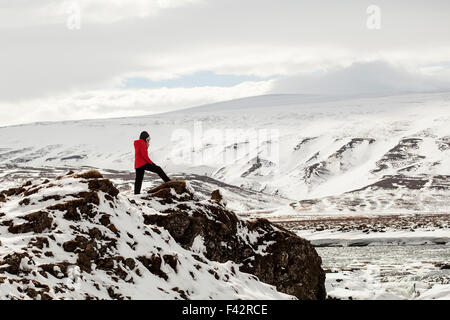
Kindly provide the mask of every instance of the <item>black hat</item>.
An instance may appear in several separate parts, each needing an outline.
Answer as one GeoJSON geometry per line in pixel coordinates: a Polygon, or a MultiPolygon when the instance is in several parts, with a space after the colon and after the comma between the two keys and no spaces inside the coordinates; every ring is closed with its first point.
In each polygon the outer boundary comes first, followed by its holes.
{"type": "Polygon", "coordinates": [[[148,132],[144,131],[142,132],[141,133],[139,138],[145,140],[149,137],[149,136],[148,132]]]}

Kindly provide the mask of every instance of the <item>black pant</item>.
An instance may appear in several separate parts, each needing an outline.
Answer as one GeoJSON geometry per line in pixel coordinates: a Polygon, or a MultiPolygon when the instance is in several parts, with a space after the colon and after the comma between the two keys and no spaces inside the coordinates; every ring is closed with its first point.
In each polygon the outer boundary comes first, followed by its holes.
{"type": "Polygon", "coordinates": [[[138,168],[136,168],[135,190],[134,192],[135,194],[139,194],[141,189],[142,183],[144,176],[145,170],[157,173],[164,182],[170,181],[170,179],[165,173],[162,168],[153,163],[154,164],[150,164],[148,163],[138,168]]]}

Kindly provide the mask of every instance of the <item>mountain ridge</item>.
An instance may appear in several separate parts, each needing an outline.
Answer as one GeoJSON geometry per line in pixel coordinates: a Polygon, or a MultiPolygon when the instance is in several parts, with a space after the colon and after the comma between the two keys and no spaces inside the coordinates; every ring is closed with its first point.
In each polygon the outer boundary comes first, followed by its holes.
{"type": "Polygon", "coordinates": [[[450,169],[448,141],[450,134],[446,124],[450,117],[450,92],[364,98],[311,103],[290,104],[263,108],[251,114],[239,111],[238,107],[246,108],[245,103],[235,102],[236,109],[210,112],[176,112],[148,117],[105,120],[94,120],[13,127],[0,129],[0,165],[12,165],[34,167],[58,166],[79,167],[83,166],[119,170],[133,170],[133,152],[131,142],[141,130],[149,130],[151,135],[150,158],[170,173],[183,172],[207,176],[228,184],[255,191],[260,191],[296,200],[300,200],[339,195],[375,183],[387,175],[445,175],[450,169]]]}

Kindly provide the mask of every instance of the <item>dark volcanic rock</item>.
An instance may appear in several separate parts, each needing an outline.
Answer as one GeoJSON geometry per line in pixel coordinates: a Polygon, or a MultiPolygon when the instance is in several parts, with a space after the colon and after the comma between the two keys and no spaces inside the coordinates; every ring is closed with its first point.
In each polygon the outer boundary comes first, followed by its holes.
{"type": "Polygon", "coordinates": [[[137,258],[150,272],[156,275],[157,275],[167,281],[168,280],[168,276],[165,272],[161,270],[161,266],[162,260],[159,256],[154,254],[149,258],[142,256],[137,258]]]}
{"type": "Polygon", "coordinates": [[[24,233],[31,232],[40,233],[47,229],[51,228],[51,225],[53,220],[47,212],[40,211],[29,214],[23,218],[29,222],[18,225],[13,225],[9,226],[8,231],[12,233],[24,233]]]}
{"type": "MultiPolygon", "coordinates": [[[[77,175],[76,173],[75,177],[79,178],[92,179],[100,179],[104,178],[102,174],[97,170],[90,170],[77,175]]],[[[69,171],[68,175],[74,173],[73,171],[69,171]]]]}
{"type": "Polygon", "coordinates": [[[309,242],[282,228],[274,225],[265,219],[258,219],[254,221],[246,221],[238,219],[234,213],[215,203],[203,204],[201,208],[189,213],[179,210],[163,215],[148,215],[144,216],[146,224],[155,224],[168,230],[174,239],[184,247],[189,250],[197,236],[201,236],[206,250],[205,255],[208,259],[221,262],[232,261],[242,264],[239,270],[256,275],[261,281],[276,286],[279,291],[296,296],[300,299],[325,299],[326,293],[324,284],[325,274],[321,266],[321,259],[315,250],[309,242]]]}
{"type": "Polygon", "coordinates": [[[22,259],[29,256],[26,252],[22,253],[18,253],[14,252],[14,253],[6,255],[0,262],[0,272],[6,271],[7,272],[11,274],[17,275],[24,271],[20,268],[20,266],[22,259]]]}
{"type": "Polygon", "coordinates": [[[81,192],[72,196],[80,197],[80,199],[66,201],[62,203],[55,204],[48,207],[47,208],[51,210],[58,210],[64,212],[64,218],[67,220],[80,221],[81,217],[80,213],[85,216],[92,217],[96,215],[96,213],[94,210],[94,206],[99,204],[98,193],[94,192],[81,192]]]}
{"type": "Polygon", "coordinates": [[[212,201],[221,202],[223,198],[223,197],[219,190],[214,190],[211,194],[211,199],[212,201]]]}
{"type": "Polygon", "coordinates": [[[93,190],[94,191],[102,191],[114,197],[115,197],[119,194],[119,190],[115,187],[109,179],[90,179],[88,183],[89,189],[93,190]]]}
{"type": "Polygon", "coordinates": [[[177,180],[171,180],[147,191],[153,197],[159,198],[163,199],[167,201],[171,201],[175,198],[182,201],[191,200],[193,199],[193,195],[191,191],[187,189],[185,181],[177,180]],[[173,190],[177,196],[174,197],[174,195],[171,190],[173,190]]]}

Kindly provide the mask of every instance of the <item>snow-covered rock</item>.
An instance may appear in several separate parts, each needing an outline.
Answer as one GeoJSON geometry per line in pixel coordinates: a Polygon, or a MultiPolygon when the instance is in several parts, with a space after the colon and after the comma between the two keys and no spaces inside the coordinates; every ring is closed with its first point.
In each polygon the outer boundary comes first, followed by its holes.
{"type": "Polygon", "coordinates": [[[105,179],[99,172],[94,170],[81,173],[70,172],[55,179],[34,179],[21,185],[0,191],[0,299],[273,299],[320,299],[325,297],[324,276],[320,258],[308,242],[263,220],[254,222],[239,219],[219,201],[199,198],[191,187],[183,181],[172,181],[151,190],[149,194],[135,195],[119,191],[109,179],[105,179]]]}

